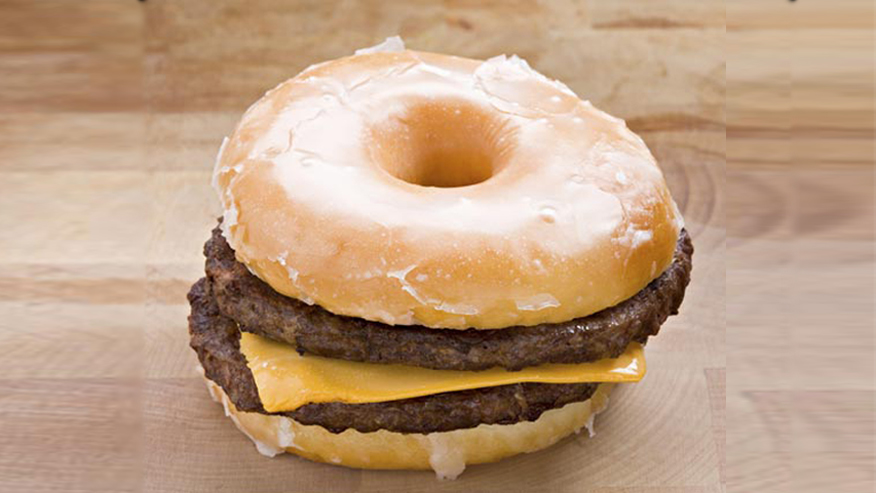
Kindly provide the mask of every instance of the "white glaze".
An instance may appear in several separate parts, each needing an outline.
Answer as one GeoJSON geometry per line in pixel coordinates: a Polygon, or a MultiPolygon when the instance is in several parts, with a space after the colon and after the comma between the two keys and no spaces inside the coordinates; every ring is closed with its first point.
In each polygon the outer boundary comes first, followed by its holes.
{"type": "Polygon", "coordinates": [[[429,462],[436,475],[439,480],[455,480],[466,468],[465,458],[458,447],[454,447],[453,437],[446,433],[434,433],[425,436],[430,451],[429,458],[429,462]]]}
{"type": "Polygon", "coordinates": [[[371,47],[359,49],[355,51],[355,55],[383,52],[400,52],[405,50],[405,46],[404,42],[400,36],[393,36],[387,38],[381,43],[371,47]]]}

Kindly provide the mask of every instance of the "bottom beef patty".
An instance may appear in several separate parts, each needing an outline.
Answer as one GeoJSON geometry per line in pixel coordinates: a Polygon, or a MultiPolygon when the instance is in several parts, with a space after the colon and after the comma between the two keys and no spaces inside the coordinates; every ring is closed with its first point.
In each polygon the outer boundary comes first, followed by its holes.
{"type": "MultiPolygon", "coordinates": [[[[595,390],[598,384],[551,384],[523,383],[517,384],[447,393],[387,402],[360,404],[332,403],[307,404],[291,412],[277,413],[307,425],[320,425],[335,434],[350,427],[364,433],[382,429],[404,433],[427,433],[474,427],[480,424],[509,424],[537,419],[543,412],[569,403],[587,400],[595,390]]],[[[208,378],[220,386],[239,410],[267,414],[261,403],[253,376],[239,347],[240,333],[236,322],[220,313],[207,279],[200,279],[187,295],[191,306],[189,325],[192,347],[196,352],[208,378]]]]}

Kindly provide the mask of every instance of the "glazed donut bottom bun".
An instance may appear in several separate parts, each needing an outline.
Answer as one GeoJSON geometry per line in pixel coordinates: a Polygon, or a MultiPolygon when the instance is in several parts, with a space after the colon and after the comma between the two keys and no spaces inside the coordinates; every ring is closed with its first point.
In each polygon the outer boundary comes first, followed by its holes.
{"type": "Polygon", "coordinates": [[[534,421],[527,421],[506,425],[480,425],[474,428],[427,434],[406,434],[381,430],[369,433],[363,433],[350,429],[336,435],[319,426],[307,426],[283,416],[238,411],[221,387],[206,379],[209,391],[214,400],[222,404],[226,414],[244,434],[252,440],[262,455],[272,456],[287,452],[315,461],[363,469],[433,469],[439,478],[452,479],[461,474],[467,465],[494,462],[514,455],[542,450],[585,427],[592,433],[593,417],[606,408],[612,384],[601,384],[590,399],[547,411],[534,421]]]}

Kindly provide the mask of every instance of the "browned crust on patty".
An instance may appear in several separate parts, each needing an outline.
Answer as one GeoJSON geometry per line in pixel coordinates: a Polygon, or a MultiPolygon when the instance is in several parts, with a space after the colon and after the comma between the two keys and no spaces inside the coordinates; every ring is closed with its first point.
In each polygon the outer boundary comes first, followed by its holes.
{"type": "MultiPolygon", "coordinates": [[[[523,383],[463,391],[443,393],[416,398],[368,404],[348,404],[336,402],[305,405],[291,412],[277,413],[307,425],[320,425],[335,434],[350,427],[364,433],[382,429],[404,433],[428,433],[475,427],[480,424],[508,424],[537,419],[544,411],[590,398],[598,385],[593,383],[571,384],[549,384],[523,383]]],[[[221,314],[206,279],[200,279],[187,295],[191,306],[189,325],[192,347],[196,352],[208,378],[220,386],[240,411],[266,413],[262,405],[252,374],[239,347],[240,333],[235,322],[221,314]]]]}
{"type": "Polygon", "coordinates": [[[690,276],[693,247],[686,231],[680,233],[672,264],[664,273],[628,300],[589,316],[561,323],[490,330],[465,330],[435,329],[416,326],[395,326],[332,314],[323,308],[281,295],[251,273],[239,262],[217,226],[205,247],[206,272],[221,313],[237,322],[242,330],[290,344],[299,352],[340,359],[388,364],[392,363],[431,368],[476,371],[498,366],[512,370],[548,363],[579,363],[619,356],[631,341],[645,342],[649,336],[655,335],[668,316],[676,314],[682,302],[690,276]]]}

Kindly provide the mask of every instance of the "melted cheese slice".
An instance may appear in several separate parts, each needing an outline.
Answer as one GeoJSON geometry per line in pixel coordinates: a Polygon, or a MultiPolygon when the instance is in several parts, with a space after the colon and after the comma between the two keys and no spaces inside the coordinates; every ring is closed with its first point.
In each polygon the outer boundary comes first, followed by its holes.
{"type": "Polygon", "coordinates": [[[401,365],[388,365],[348,361],[309,355],[299,355],[291,346],[249,333],[241,333],[240,347],[252,372],[262,404],[267,412],[291,411],[305,404],[326,402],[365,403],[392,401],[441,393],[527,382],[550,383],[617,382],[635,382],[643,378],[646,370],[643,347],[634,341],[622,355],[616,358],[578,364],[548,364],[511,371],[500,368],[478,371],[437,370],[401,365]]]}

